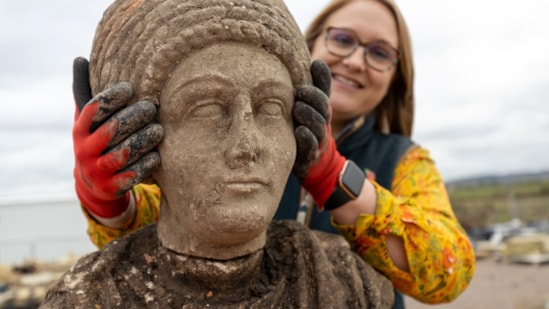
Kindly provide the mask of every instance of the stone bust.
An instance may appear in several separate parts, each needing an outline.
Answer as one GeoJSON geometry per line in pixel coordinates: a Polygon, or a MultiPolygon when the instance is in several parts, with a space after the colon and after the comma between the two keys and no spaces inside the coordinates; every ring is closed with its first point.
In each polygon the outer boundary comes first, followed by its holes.
{"type": "Polygon", "coordinates": [[[310,230],[297,222],[289,221],[272,222],[295,159],[296,149],[291,112],[296,87],[311,83],[308,50],[296,24],[282,0],[148,0],[120,0],[113,3],[106,11],[97,29],[90,61],[90,77],[93,94],[122,81],[129,81],[135,88],[133,102],[148,100],[157,104],[159,121],[165,129],[164,139],[157,149],[163,164],[152,176],[162,190],[161,212],[158,223],[125,236],[82,258],[50,288],[42,308],[204,308],[391,308],[393,295],[390,282],[356,255],[342,237],[310,230]]]}

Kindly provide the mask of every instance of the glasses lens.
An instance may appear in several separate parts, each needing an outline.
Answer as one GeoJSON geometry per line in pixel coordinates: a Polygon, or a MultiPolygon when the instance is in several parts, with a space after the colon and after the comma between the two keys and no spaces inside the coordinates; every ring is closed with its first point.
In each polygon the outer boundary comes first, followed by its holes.
{"type": "Polygon", "coordinates": [[[355,34],[350,31],[342,29],[330,28],[327,32],[325,41],[326,47],[330,53],[335,55],[344,57],[348,56],[352,54],[357,45],[358,41],[355,34]]]}
{"type": "Polygon", "coordinates": [[[385,43],[381,42],[375,42],[367,45],[366,47],[367,51],[365,56],[368,64],[374,68],[380,70],[386,70],[392,67],[396,62],[397,58],[397,54],[395,50],[389,45],[385,43]]]}

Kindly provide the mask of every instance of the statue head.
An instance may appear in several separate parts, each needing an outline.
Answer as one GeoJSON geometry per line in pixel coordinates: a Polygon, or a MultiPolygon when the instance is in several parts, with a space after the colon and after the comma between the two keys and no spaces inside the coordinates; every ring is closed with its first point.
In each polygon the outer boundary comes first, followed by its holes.
{"type": "Polygon", "coordinates": [[[295,159],[296,150],[292,119],[295,88],[312,82],[309,71],[310,61],[307,47],[297,25],[282,0],[147,0],[121,0],[113,3],[106,11],[97,29],[90,61],[90,77],[93,94],[122,80],[134,84],[135,95],[132,101],[149,100],[158,106],[159,122],[165,127],[164,141],[157,147],[163,164],[153,177],[163,191],[158,231],[163,246],[182,254],[213,259],[230,259],[256,252],[264,246],[266,229],[276,210],[295,159]]]}

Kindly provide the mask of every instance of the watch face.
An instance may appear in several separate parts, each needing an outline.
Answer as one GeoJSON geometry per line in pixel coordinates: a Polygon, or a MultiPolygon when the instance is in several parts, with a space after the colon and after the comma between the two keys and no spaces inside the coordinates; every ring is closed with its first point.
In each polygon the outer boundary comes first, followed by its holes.
{"type": "Polygon", "coordinates": [[[355,198],[359,195],[365,180],[365,174],[360,167],[359,167],[352,161],[348,160],[345,169],[344,167],[344,172],[340,180],[341,184],[341,188],[351,197],[355,198]]]}

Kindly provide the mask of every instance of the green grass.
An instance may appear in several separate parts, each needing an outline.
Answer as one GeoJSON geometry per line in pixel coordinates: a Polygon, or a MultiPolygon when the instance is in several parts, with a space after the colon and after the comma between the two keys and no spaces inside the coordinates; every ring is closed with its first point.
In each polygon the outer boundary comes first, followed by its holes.
{"type": "Polygon", "coordinates": [[[515,217],[519,218],[523,223],[536,222],[542,220],[549,220],[549,179],[537,180],[519,181],[512,183],[494,183],[471,185],[452,185],[448,187],[448,191],[453,208],[456,215],[461,223],[466,229],[474,227],[485,227],[488,225],[509,220],[515,217]]]}

